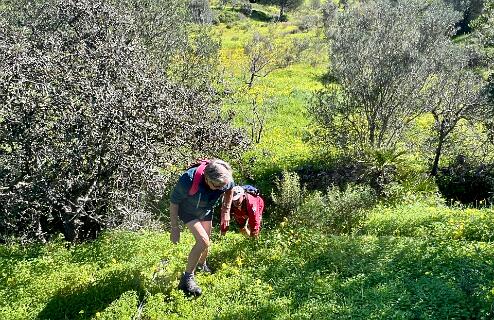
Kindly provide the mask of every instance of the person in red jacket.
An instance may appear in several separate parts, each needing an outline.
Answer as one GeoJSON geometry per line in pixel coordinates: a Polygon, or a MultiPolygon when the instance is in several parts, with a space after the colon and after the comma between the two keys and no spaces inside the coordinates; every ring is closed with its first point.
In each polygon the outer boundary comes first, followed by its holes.
{"type": "Polygon", "coordinates": [[[231,211],[235,220],[241,228],[240,231],[244,236],[257,238],[259,235],[264,207],[264,200],[259,196],[252,195],[244,191],[244,189],[240,186],[235,186],[232,190],[233,195],[231,211]]]}

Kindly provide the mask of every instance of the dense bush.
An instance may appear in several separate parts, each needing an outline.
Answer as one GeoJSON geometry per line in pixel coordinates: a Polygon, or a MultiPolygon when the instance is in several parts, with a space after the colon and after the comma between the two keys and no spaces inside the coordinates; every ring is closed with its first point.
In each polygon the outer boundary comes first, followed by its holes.
{"type": "Polygon", "coordinates": [[[244,3],[241,5],[240,12],[246,16],[250,16],[251,15],[253,10],[252,8],[252,4],[247,2],[248,3],[244,3]]]}
{"type": "Polygon", "coordinates": [[[478,18],[481,13],[486,0],[444,0],[445,3],[451,6],[455,10],[462,14],[462,19],[457,23],[458,29],[459,27],[458,34],[467,33],[471,31],[471,22],[477,18],[478,18]]]}
{"type": "Polygon", "coordinates": [[[379,196],[384,195],[383,191],[388,184],[401,181],[403,173],[399,172],[398,167],[402,166],[400,157],[402,153],[390,150],[377,150],[359,159],[352,157],[343,157],[328,159],[323,163],[305,165],[298,168],[296,172],[300,175],[301,181],[309,190],[314,190],[325,191],[328,187],[337,186],[344,189],[350,184],[364,184],[373,188],[379,196]]]}
{"type": "Polygon", "coordinates": [[[320,25],[321,20],[319,15],[304,15],[297,24],[298,24],[298,28],[302,31],[307,31],[312,28],[316,27],[320,25]]]}
{"type": "Polygon", "coordinates": [[[376,202],[377,198],[374,190],[367,186],[361,185],[349,185],[346,189],[342,190],[337,187],[329,188],[325,193],[317,192],[307,197],[292,219],[294,223],[302,225],[306,227],[318,228],[319,230],[334,234],[347,234],[352,232],[357,229],[364,221],[368,212],[376,202]]]}
{"type": "MultiPolygon", "coordinates": [[[[485,0],[483,8],[481,15],[471,22],[471,27],[475,28],[474,29],[474,35],[480,42],[480,44],[486,47],[490,47],[494,46],[494,32],[493,28],[494,24],[494,0],[485,0]]],[[[490,55],[492,59],[492,52],[490,55]]]]}
{"type": "Polygon", "coordinates": [[[266,5],[277,5],[280,9],[278,17],[278,22],[283,22],[287,21],[286,11],[294,10],[302,5],[304,1],[302,0],[257,0],[258,3],[266,5]]]}
{"type": "Polygon", "coordinates": [[[217,18],[218,22],[225,23],[232,23],[236,21],[240,20],[239,13],[235,11],[229,10],[223,10],[219,12],[217,12],[217,18]]]}
{"type": "Polygon", "coordinates": [[[199,153],[218,153],[241,142],[242,135],[232,130],[227,120],[222,118],[207,74],[214,69],[207,63],[214,54],[205,33],[197,32],[205,37],[191,43],[186,29],[183,6],[166,0],[129,1],[67,1],[57,0],[35,1],[6,1],[7,11],[0,19],[0,96],[3,102],[0,106],[0,242],[17,235],[25,239],[44,239],[49,235],[60,231],[71,241],[95,236],[101,228],[120,226],[136,228],[151,222],[150,202],[163,193],[168,178],[157,170],[166,163],[177,163],[190,156],[192,150],[199,153]],[[181,57],[194,50],[200,52],[206,61],[194,63],[200,70],[181,69],[175,66],[184,64],[181,57]]]}
{"type": "Polygon", "coordinates": [[[294,172],[284,171],[279,179],[275,181],[276,191],[271,194],[273,201],[276,206],[276,210],[270,215],[276,220],[281,220],[281,218],[288,216],[294,212],[298,209],[303,200],[305,191],[304,190],[300,183],[300,179],[297,173],[294,172]]]}
{"type": "Polygon", "coordinates": [[[213,19],[213,15],[208,0],[189,0],[188,7],[189,13],[189,17],[192,22],[202,24],[208,24],[212,23],[213,19]]]}
{"type": "Polygon", "coordinates": [[[357,162],[349,158],[341,158],[323,165],[310,164],[299,167],[296,171],[300,177],[301,183],[306,186],[308,190],[315,190],[324,191],[328,188],[334,185],[344,188],[349,183],[365,183],[365,173],[368,167],[362,162],[357,162]]]}
{"type": "Polygon", "coordinates": [[[491,164],[479,164],[469,159],[459,155],[448,167],[441,168],[436,179],[436,182],[440,191],[444,197],[450,200],[458,201],[464,204],[473,204],[475,205],[492,203],[494,188],[494,166],[491,164]]]}

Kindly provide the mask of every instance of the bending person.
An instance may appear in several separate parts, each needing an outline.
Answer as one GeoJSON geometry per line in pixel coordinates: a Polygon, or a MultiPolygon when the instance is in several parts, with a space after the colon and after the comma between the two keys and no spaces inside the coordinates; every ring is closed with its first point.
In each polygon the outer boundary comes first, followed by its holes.
{"type": "Polygon", "coordinates": [[[259,235],[264,207],[264,200],[258,195],[253,195],[247,192],[240,186],[235,186],[233,189],[232,208],[232,212],[236,222],[239,224],[241,233],[246,236],[257,238],[259,235]]]}
{"type": "Polygon", "coordinates": [[[193,167],[184,172],[175,186],[170,197],[170,217],[171,231],[170,238],[173,243],[178,243],[180,239],[180,232],[178,219],[180,219],[191,232],[196,240],[189,254],[185,271],[182,276],[178,288],[182,290],[188,295],[201,295],[202,291],[194,279],[194,271],[198,265],[205,272],[211,271],[205,262],[209,252],[213,213],[213,208],[220,197],[224,194],[221,215],[221,226],[228,227],[230,218],[231,196],[231,190],[234,185],[231,166],[222,160],[215,159],[208,162],[205,162],[197,167],[193,167]]]}

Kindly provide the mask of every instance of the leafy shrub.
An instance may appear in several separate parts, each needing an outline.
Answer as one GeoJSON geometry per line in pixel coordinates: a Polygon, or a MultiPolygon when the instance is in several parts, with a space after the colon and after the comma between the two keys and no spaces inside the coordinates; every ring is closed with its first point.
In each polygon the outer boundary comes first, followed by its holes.
{"type": "Polygon", "coordinates": [[[217,14],[217,18],[220,23],[230,24],[240,20],[239,15],[237,12],[230,10],[222,10],[217,14]]]}
{"type": "Polygon", "coordinates": [[[300,179],[296,172],[283,171],[282,177],[275,181],[277,192],[271,194],[273,201],[276,206],[276,210],[273,215],[276,220],[289,215],[296,211],[302,202],[304,197],[304,190],[300,184],[300,179]]]}
{"type": "MultiPolygon", "coordinates": [[[[216,105],[217,99],[206,75],[210,68],[195,72],[175,67],[182,64],[179,53],[203,50],[201,57],[208,61],[213,54],[205,33],[201,41],[190,43],[181,9],[168,6],[158,0],[147,2],[130,0],[113,5],[110,1],[73,1],[51,0],[36,2],[25,0],[10,3],[0,22],[0,94],[6,102],[0,105],[0,242],[17,235],[25,239],[46,239],[50,234],[61,232],[71,241],[94,237],[101,228],[123,226],[134,229],[152,223],[151,202],[163,194],[169,178],[157,170],[164,164],[184,161],[192,152],[217,153],[234,145],[241,135],[234,132],[216,105]],[[158,7],[162,20],[153,19],[158,7]]],[[[198,57],[197,66],[205,69],[208,64],[198,57]]]]}
{"type": "Polygon", "coordinates": [[[311,0],[310,3],[310,8],[313,10],[317,10],[321,9],[321,0],[311,0]]]}
{"type": "Polygon", "coordinates": [[[207,24],[212,23],[213,19],[213,15],[208,0],[189,0],[188,6],[189,16],[190,20],[195,23],[203,24],[207,24]]]}
{"type": "Polygon", "coordinates": [[[436,182],[441,193],[444,197],[450,200],[458,201],[464,204],[473,204],[477,205],[482,203],[486,204],[492,202],[494,187],[494,166],[491,164],[478,164],[473,161],[462,156],[458,156],[448,167],[441,168],[436,178],[436,182]]]}
{"type": "Polygon", "coordinates": [[[288,217],[284,219],[284,223],[288,222],[295,227],[296,226],[303,226],[302,228],[314,229],[327,231],[327,209],[324,195],[321,191],[316,191],[308,194],[299,208],[296,213],[289,218],[288,217]]]}
{"type": "Polygon", "coordinates": [[[321,18],[317,15],[304,15],[298,23],[298,28],[302,31],[306,31],[312,28],[316,27],[320,24],[321,18]]]}
{"type": "Polygon", "coordinates": [[[240,12],[246,16],[250,16],[251,15],[253,10],[252,8],[252,4],[250,3],[243,3],[240,8],[240,12]]]}
{"type": "Polygon", "coordinates": [[[329,188],[326,193],[316,192],[307,197],[302,205],[294,216],[293,221],[297,224],[303,225],[305,227],[313,227],[334,234],[347,234],[357,230],[364,221],[368,212],[376,202],[377,198],[375,192],[370,187],[361,185],[349,185],[345,190],[335,187],[329,188]]]}
{"type": "Polygon", "coordinates": [[[296,171],[300,174],[302,183],[306,184],[309,190],[318,190],[323,191],[328,188],[334,186],[338,186],[343,189],[349,184],[365,184],[371,187],[381,196],[385,196],[383,192],[387,184],[399,181],[397,169],[399,162],[400,153],[380,151],[375,151],[365,159],[360,158],[356,156],[347,156],[326,160],[326,163],[319,163],[315,166],[311,165],[302,166],[296,171]]]}
{"type": "Polygon", "coordinates": [[[328,190],[325,199],[326,205],[330,212],[327,223],[328,226],[337,233],[349,233],[358,226],[365,218],[367,209],[369,209],[376,201],[375,192],[369,187],[359,185],[355,186],[349,185],[347,189],[343,191],[338,188],[334,187],[328,190]]]}
{"type": "Polygon", "coordinates": [[[449,5],[451,5],[454,10],[462,13],[462,19],[456,25],[458,29],[457,34],[463,34],[471,32],[471,27],[472,22],[476,20],[483,12],[486,5],[487,7],[487,1],[483,0],[445,0],[444,2],[449,5]]]}
{"type": "Polygon", "coordinates": [[[296,171],[299,175],[302,183],[306,186],[308,190],[315,190],[324,191],[333,186],[338,186],[344,189],[348,183],[363,183],[365,178],[366,165],[362,162],[357,162],[350,158],[346,157],[333,160],[327,160],[326,163],[322,163],[310,164],[299,167],[296,171]]]}

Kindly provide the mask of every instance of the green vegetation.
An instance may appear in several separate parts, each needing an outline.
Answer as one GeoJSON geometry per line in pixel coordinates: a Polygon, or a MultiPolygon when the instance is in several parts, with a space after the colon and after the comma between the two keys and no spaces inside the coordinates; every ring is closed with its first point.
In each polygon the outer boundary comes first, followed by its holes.
{"type": "Polygon", "coordinates": [[[170,7],[168,0],[137,0],[117,1],[103,0],[81,3],[58,0],[30,1],[10,1],[8,9],[0,15],[0,93],[2,100],[0,107],[0,191],[0,242],[6,242],[12,237],[43,241],[60,232],[71,242],[94,238],[101,229],[125,225],[131,228],[153,224],[152,202],[161,197],[175,178],[171,169],[157,170],[171,162],[185,162],[198,153],[232,153],[247,143],[239,129],[233,128],[230,120],[222,116],[217,93],[211,88],[217,83],[215,64],[218,59],[219,44],[211,38],[207,28],[190,27],[182,2],[170,7]]]}
{"type": "Polygon", "coordinates": [[[168,242],[168,233],[141,232],[137,233],[119,232],[106,233],[94,242],[67,248],[61,239],[42,246],[22,246],[1,247],[0,319],[189,319],[199,314],[205,319],[329,319],[436,319],[491,318],[494,299],[494,246],[491,241],[494,228],[491,211],[438,209],[423,204],[403,206],[398,208],[380,208],[371,213],[359,236],[326,234],[319,229],[295,225],[289,217],[275,230],[264,231],[260,240],[252,241],[232,232],[221,238],[215,237],[210,262],[216,271],[213,275],[199,275],[198,279],[206,292],[198,299],[186,299],[176,287],[193,238],[186,232],[182,241],[177,247],[168,242]],[[473,224],[475,218],[486,223],[473,224]],[[456,225],[465,225],[459,230],[456,225]]]}
{"type": "Polygon", "coordinates": [[[491,209],[485,209],[481,210],[477,209],[454,209],[443,206],[419,204],[413,204],[403,205],[394,208],[376,207],[369,215],[359,232],[378,236],[389,235],[411,237],[431,237],[445,240],[459,240],[491,243],[494,239],[494,234],[491,232],[494,227],[494,211],[491,209]]]}
{"type": "MultiPolygon", "coordinates": [[[[385,20],[392,26],[395,18],[383,19],[382,1],[370,1],[374,16],[349,11],[357,1],[294,1],[299,8],[289,11],[285,22],[275,22],[281,0],[270,5],[226,0],[192,2],[193,14],[174,10],[169,0],[124,1],[136,12],[106,7],[115,21],[100,19],[113,26],[124,16],[135,38],[128,42],[118,27],[102,28],[109,50],[125,50],[130,82],[143,86],[131,99],[109,99],[109,110],[93,104],[97,121],[85,120],[88,125],[109,121],[127,123],[115,110],[139,111],[128,101],[142,102],[143,94],[151,102],[141,107],[154,111],[153,93],[170,94],[159,123],[147,122],[157,140],[149,141],[139,121],[131,130],[109,130],[117,137],[125,132],[129,147],[111,137],[112,148],[106,160],[121,154],[133,161],[123,176],[111,175],[91,202],[65,188],[66,179],[58,175],[49,176],[59,188],[74,198],[59,197],[84,213],[98,207],[81,205],[107,201],[118,208],[122,197],[131,202],[121,229],[105,230],[92,242],[70,243],[61,234],[43,243],[22,244],[6,237],[0,245],[0,320],[50,319],[193,319],[318,319],[494,319],[494,212],[492,201],[492,125],[490,116],[480,117],[467,109],[469,117],[453,118],[448,112],[476,100],[449,99],[451,90],[440,90],[467,78],[462,75],[478,72],[492,85],[492,0],[473,25],[473,32],[449,38],[439,27],[427,35],[441,38],[440,54],[431,54],[419,37],[422,30],[409,13],[417,9],[408,6],[422,1],[395,1],[403,6],[385,5],[411,21],[398,23],[392,33],[379,31],[385,20]],[[237,183],[249,182],[259,187],[267,203],[260,240],[245,239],[234,228],[222,238],[215,226],[209,264],[216,272],[196,275],[204,294],[197,298],[187,298],[176,288],[194,238],[185,230],[177,246],[169,241],[166,203],[158,213],[142,194],[155,188],[163,195],[187,160],[197,156],[223,156],[233,164],[237,183]],[[357,155],[341,148],[344,143],[355,149],[357,140],[330,140],[336,136],[353,139],[370,128],[362,125],[373,113],[362,107],[370,96],[378,114],[386,96],[389,110],[401,112],[375,120],[375,126],[382,129],[357,155]],[[359,85],[362,91],[347,92],[356,111],[345,119],[337,113],[329,123],[313,121],[336,104],[321,105],[322,92],[332,92],[331,99],[345,112],[341,91],[359,85]],[[260,72],[249,85],[254,48],[261,36],[265,40],[256,53],[267,62],[269,72],[260,72]],[[446,129],[436,179],[428,175],[439,140],[432,137],[446,129]],[[134,199],[112,191],[111,186],[121,187],[122,176],[135,186],[134,199]],[[466,61],[457,46],[473,46],[480,42],[483,54],[466,61]],[[337,52],[324,33],[354,41],[341,42],[349,47],[337,52]],[[374,46],[359,40],[364,33],[339,26],[368,27],[374,46]],[[135,177],[140,164],[159,181],[159,189],[152,180],[135,177]],[[124,227],[138,229],[137,220],[150,220],[155,229],[127,232],[124,227]],[[341,14],[331,27],[323,27],[323,14],[341,14]],[[416,53],[427,52],[424,60],[407,60],[412,43],[416,53]],[[190,27],[187,19],[202,23],[212,21],[213,27],[190,27]],[[152,165],[148,166],[150,147],[170,139],[169,143],[154,148],[152,165]],[[430,111],[436,90],[446,96],[430,111]],[[360,125],[353,137],[342,127],[351,128],[354,121],[360,125]],[[162,89],[154,76],[169,84],[171,92],[162,89]],[[440,76],[431,61],[448,68],[440,76]],[[142,77],[130,65],[142,65],[146,77],[142,77]],[[454,52],[463,63],[448,60],[448,52],[454,52]],[[167,14],[154,15],[161,5],[168,7],[167,14]],[[404,119],[414,102],[416,114],[404,119]],[[251,147],[243,151],[246,136],[251,138],[251,147]],[[167,73],[152,72],[160,64],[167,73]],[[405,91],[421,99],[411,102],[405,91]],[[179,45],[172,47],[170,39],[179,39],[179,45]],[[416,70],[414,80],[409,75],[409,68],[416,70]],[[156,25],[165,31],[156,36],[156,25]],[[349,68],[359,61],[363,67],[349,68]],[[383,147],[389,139],[393,148],[383,147]],[[471,206],[459,204],[466,198],[471,206]],[[207,108],[214,117],[204,116],[207,108]],[[106,193],[118,198],[102,198],[106,193]],[[396,49],[386,46],[401,43],[396,49]]],[[[13,219],[0,221],[13,230],[22,227],[3,203],[19,209],[18,202],[29,212],[33,191],[48,190],[21,180],[12,180],[5,164],[8,159],[33,164],[41,160],[39,151],[30,158],[14,156],[20,144],[8,144],[8,133],[0,137],[0,212],[13,219]],[[14,191],[26,196],[8,198],[14,191]]],[[[6,71],[11,65],[4,47],[18,48],[20,69],[28,78],[30,65],[21,63],[25,56],[38,71],[39,83],[57,74],[53,87],[72,88],[74,102],[79,98],[78,77],[66,78],[61,66],[37,63],[42,51],[29,51],[23,41],[15,41],[15,30],[7,30],[11,46],[0,47],[6,71]]],[[[422,17],[446,27],[459,14],[443,11],[443,4],[432,0],[430,7],[435,9],[422,17]]],[[[61,142],[81,146],[62,136],[53,151],[43,142],[31,146],[52,152],[54,160],[39,162],[37,168],[57,159],[74,160],[70,153],[60,157],[61,142]]],[[[35,208],[44,214],[37,220],[22,220],[28,232],[39,234],[36,223],[52,223],[51,216],[43,212],[41,199],[35,208]]],[[[91,173],[96,162],[82,159],[81,166],[70,166],[78,180],[91,173]]],[[[22,40],[39,41],[55,53],[64,46],[51,46],[52,38],[26,34],[22,40]]],[[[39,139],[60,133],[40,122],[39,139]]],[[[88,7],[48,0],[75,11],[94,12],[88,7]]],[[[28,91],[35,107],[41,98],[48,108],[54,106],[35,91],[28,91]]],[[[80,49],[90,57],[74,63],[91,69],[93,51],[80,49]]],[[[0,107],[0,123],[11,123],[10,109],[0,107]]],[[[40,25],[53,16],[38,3],[40,25]]],[[[127,74],[127,67],[111,59],[116,74],[127,74]]],[[[98,133],[94,139],[86,135],[87,144],[101,145],[98,133]]],[[[12,98],[9,102],[21,111],[25,105],[12,98]]],[[[109,86],[116,97],[127,91],[109,86]]],[[[68,49],[57,57],[68,58],[74,53],[68,49]]],[[[90,31],[94,19],[82,20],[90,31]]],[[[30,86],[11,77],[14,85],[30,86]]],[[[474,87],[466,80],[463,93],[474,87]]],[[[15,2],[0,0],[0,8],[15,2]]],[[[72,127],[82,128],[80,117],[72,127]]],[[[92,186],[81,182],[82,192],[92,186]]],[[[0,94],[13,92],[0,86],[0,94]]],[[[73,37],[86,35],[74,31],[73,37]]]]}

